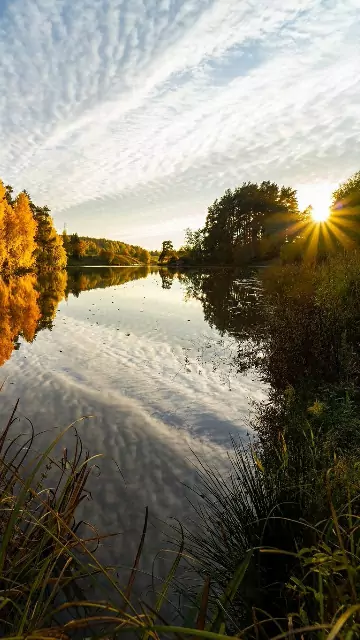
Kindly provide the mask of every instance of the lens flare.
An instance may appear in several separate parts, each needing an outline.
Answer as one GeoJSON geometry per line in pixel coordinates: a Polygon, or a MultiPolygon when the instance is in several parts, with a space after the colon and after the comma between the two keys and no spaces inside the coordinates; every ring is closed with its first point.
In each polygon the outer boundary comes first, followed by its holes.
{"type": "Polygon", "coordinates": [[[311,213],[313,221],[317,223],[319,223],[327,221],[330,215],[330,210],[328,207],[324,206],[317,206],[315,207],[314,207],[311,213]]]}

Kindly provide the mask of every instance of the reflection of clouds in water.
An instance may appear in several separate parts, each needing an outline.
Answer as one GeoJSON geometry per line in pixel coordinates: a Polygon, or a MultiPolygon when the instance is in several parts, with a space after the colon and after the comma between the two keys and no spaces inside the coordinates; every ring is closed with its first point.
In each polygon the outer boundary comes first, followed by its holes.
{"type": "Polygon", "coordinates": [[[174,517],[188,518],[192,511],[186,499],[186,491],[182,482],[191,485],[195,482],[195,471],[190,461],[191,449],[208,460],[215,460],[218,467],[226,466],[226,449],[229,444],[229,434],[245,436],[249,408],[248,397],[261,398],[260,385],[247,378],[240,377],[233,381],[231,393],[210,365],[204,364],[201,376],[195,363],[189,373],[183,365],[185,339],[172,340],[165,327],[152,334],[144,320],[141,333],[134,325],[128,338],[124,329],[118,330],[113,326],[93,325],[67,315],[67,309],[63,306],[62,321],[58,320],[52,333],[42,332],[33,345],[22,344],[21,348],[3,368],[1,379],[10,376],[2,395],[3,400],[1,414],[6,414],[17,397],[21,397],[21,410],[31,418],[37,430],[67,425],[82,415],[94,415],[79,428],[85,445],[93,453],[103,452],[107,458],[101,462],[102,472],[100,478],[93,478],[90,486],[95,503],[84,503],[84,515],[103,531],[122,531],[126,535],[112,544],[115,561],[129,563],[135,554],[143,519],[145,505],[149,505],[151,520],[158,530],[151,529],[148,544],[158,547],[159,531],[163,526],[159,521],[174,517]],[[112,459],[119,464],[126,481],[126,487],[112,459]]]}
{"type": "MultiPolygon", "coordinates": [[[[45,370],[38,376],[39,360],[35,357],[30,367],[22,367],[22,373],[14,367],[13,374],[17,380],[16,385],[6,386],[3,397],[3,407],[9,407],[17,396],[21,397],[20,409],[33,420],[37,430],[49,429],[54,425],[63,427],[82,415],[95,416],[79,425],[79,430],[85,446],[93,453],[102,452],[107,457],[100,462],[101,474],[99,478],[93,477],[90,483],[90,488],[94,502],[84,503],[84,516],[102,531],[120,531],[124,534],[112,544],[118,562],[129,563],[135,554],[143,521],[145,504],[149,506],[151,520],[157,531],[150,529],[148,544],[156,549],[159,541],[159,530],[164,529],[161,521],[173,517],[189,517],[191,510],[186,499],[186,492],[182,482],[193,485],[196,473],[188,459],[191,455],[190,447],[206,459],[216,457],[219,465],[222,457],[225,465],[224,452],[217,446],[201,443],[148,415],[134,400],[107,392],[91,391],[83,384],[62,374],[49,378],[45,370]],[[38,404],[30,413],[26,409],[33,404],[33,395],[35,391],[27,381],[31,374],[37,378],[36,400],[38,404]],[[125,479],[126,487],[115,464],[111,459],[116,459],[125,479]]],[[[26,422],[22,420],[21,429],[28,429],[26,422]]]]}
{"type": "MultiPolygon", "coordinates": [[[[33,368],[38,363],[41,369],[45,360],[47,369],[51,371],[51,377],[59,381],[65,387],[70,384],[77,384],[80,388],[98,390],[103,398],[113,398],[123,402],[124,396],[134,399],[147,411],[167,423],[190,430],[193,435],[204,437],[212,442],[227,446],[229,433],[245,430],[249,406],[248,399],[262,396],[258,383],[249,378],[240,376],[232,381],[231,393],[222,382],[219,371],[213,371],[211,363],[203,363],[202,374],[199,376],[197,362],[188,371],[184,365],[184,350],[180,344],[171,345],[163,340],[163,336],[159,330],[156,338],[132,333],[129,337],[114,329],[102,326],[90,327],[85,323],[71,321],[66,328],[55,329],[52,334],[42,334],[31,348],[31,363],[33,368]],[[207,415],[211,422],[218,421],[217,429],[207,427],[207,415]]],[[[45,377],[41,385],[47,384],[48,373],[40,372],[33,377],[37,387],[39,376],[45,377]]]]}

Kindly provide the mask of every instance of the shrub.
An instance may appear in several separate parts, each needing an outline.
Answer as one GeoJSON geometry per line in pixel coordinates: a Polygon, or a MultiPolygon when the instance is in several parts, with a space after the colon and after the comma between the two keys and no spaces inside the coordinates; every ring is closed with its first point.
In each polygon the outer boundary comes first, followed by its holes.
{"type": "Polygon", "coordinates": [[[266,323],[267,339],[265,340],[264,375],[276,390],[283,390],[288,386],[310,388],[315,395],[319,387],[339,383],[357,386],[360,373],[359,345],[360,339],[360,256],[356,253],[333,257],[321,264],[308,264],[272,267],[264,272],[263,279],[267,314],[266,323]]]}

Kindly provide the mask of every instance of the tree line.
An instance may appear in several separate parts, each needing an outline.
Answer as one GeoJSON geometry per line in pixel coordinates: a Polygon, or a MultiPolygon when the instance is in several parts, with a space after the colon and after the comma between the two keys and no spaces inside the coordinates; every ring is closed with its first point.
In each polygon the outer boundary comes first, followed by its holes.
{"type": "Polygon", "coordinates": [[[42,272],[48,270],[64,269],[70,261],[80,262],[86,260],[94,264],[102,264],[128,266],[142,264],[149,264],[153,258],[157,261],[158,252],[151,253],[142,247],[108,239],[80,236],[76,233],[69,236],[64,229],[63,235],[57,234],[48,206],[39,207],[35,204],[25,189],[15,197],[11,185],[5,185],[0,181],[0,273],[8,275],[29,271],[42,272]]]}
{"type": "Polygon", "coordinates": [[[174,264],[180,261],[185,264],[239,265],[257,261],[264,261],[279,257],[285,262],[300,261],[307,255],[326,255],[341,247],[349,248],[359,244],[360,232],[360,172],[357,172],[333,193],[329,219],[323,224],[315,223],[311,205],[302,212],[299,208],[296,190],[290,187],[282,186],[270,181],[264,181],[260,183],[245,182],[233,190],[227,189],[221,198],[215,200],[209,208],[204,227],[196,230],[186,229],[185,243],[177,252],[170,240],[164,240],[159,258],[160,263],[174,264]]]}
{"type": "Polygon", "coordinates": [[[93,263],[97,258],[99,263],[110,265],[119,266],[128,266],[140,264],[149,264],[151,260],[150,252],[143,248],[137,245],[131,245],[120,241],[110,240],[103,238],[97,238],[80,236],[76,233],[69,236],[64,229],[63,236],[63,242],[68,258],[83,262],[90,258],[93,263]]]}

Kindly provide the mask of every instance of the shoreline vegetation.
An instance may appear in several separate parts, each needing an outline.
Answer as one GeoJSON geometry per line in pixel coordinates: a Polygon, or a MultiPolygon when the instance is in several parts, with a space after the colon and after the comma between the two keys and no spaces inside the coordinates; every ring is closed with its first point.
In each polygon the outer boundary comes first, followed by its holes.
{"type": "Polygon", "coordinates": [[[142,247],[111,240],[85,237],[79,237],[76,233],[68,236],[65,230],[61,235],[57,233],[48,206],[39,207],[32,201],[30,195],[24,190],[14,197],[13,188],[9,185],[4,186],[0,179],[0,275],[7,277],[29,272],[42,273],[49,271],[53,272],[63,269],[67,266],[79,266],[85,262],[90,265],[104,264],[118,266],[142,266],[150,264],[152,257],[150,253],[142,247]]]}
{"type": "Polygon", "coordinates": [[[247,182],[232,190],[229,189],[209,207],[204,227],[196,230],[186,229],[184,246],[176,251],[171,240],[164,240],[159,258],[159,264],[171,266],[204,266],[211,265],[236,267],[276,262],[287,264],[316,261],[327,258],[329,254],[356,248],[359,243],[359,209],[360,171],[340,186],[333,194],[332,202],[328,207],[325,201],[323,211],[314,211],[311,205],[301,212],[298,204],[296,190],[267,181],[256,183],[247,182]],[[323,222],[317,222],[319,212],[323,222]]]}
{"type": "MultiPolygon", "coordinates": [[[[119,638],[124,632],[143,640],[163,638],[206,638],[216,640],[233,637],[249,640],[269,639],[356,640],[360,635],[360,331],[360,172],[335,191],[329,222],[315,224],[307,214],[299,221],[297,211],[292,235],[282,227],[275,250],[267,248],[265,253],[274,262],[258,273],[259,287],[251,296],[240,278],[233,278],[228,270],[183,271],[167,240],[159,262],[172,261],[190,294],[202,302],[205,319],[222,334],[229,333],[239,341],[234,365],[239,372],[256,369],[269,388],[268,400],[254,405],[251,426],[255,437],[247,443],[233,441],[228,474],[223,475],[197,458],[199,478],[193,501],[198,526],[191,530],[180,520],[168,549],[171,564],[165,579],[154,579],[149,597],[138,600],[134,588],[141,565],[148,520],[147,512],[137,554],[130,565],[127,577],[117,578],[116,568],[102,566],[96,556],[97,545],[106,543],[106,535],[77,519],[78,507],[87,495],[88,476],[97,472],[97,459],[101,452],[87,452],[82,449],[79,424],[70,425],[42,454],[37,451],[35,429],[30,425],[28,438],[13,432],[18,406],[14,407],[0,439],[0,633],[7,638],[119,638]],[[74,446],[58,454],[63,435],[73,431],[74,446]],[[94,585],[101,595],[93,603],[87,596],[87,586],[94,585]],[[174,592],[177,596],[173,617],[167,612],[174,592]]],[[[249,184],[227,194],[210,208],[205,230],[190,241],[191,259],[227,255],[238,265],[238,255],[250,255],[252,262],[269,240],[263,228],[268,215],[294,214],[295,192],[264,183],[256,186],[249,184]],[[269,213],[269,203],[274,196],[276,206],[269,213]]],[[[71,285],[79,292],[89,286],[81,269],[71,285]]],[[[29,218],[25,197],[8,206],[29,218]]],[[[168,288],[176,269],[163,276],[168,288]]],[[[94,274],[95,282],[101,287],[101,276],[94,274]]],[[[16,293],[3,293],[9,301],[16,293]]]]}
{"type": "Polygon", "coordinates": [[[63,242],[67,255],[67,266],[144,266],[148,265],[153,261],[153,257],[150,252],[140,246],[130,245],[120,241],[86,237],[79,237],[76,233],[70,236],[64,231],[62,235],[63,242]]]}

